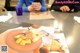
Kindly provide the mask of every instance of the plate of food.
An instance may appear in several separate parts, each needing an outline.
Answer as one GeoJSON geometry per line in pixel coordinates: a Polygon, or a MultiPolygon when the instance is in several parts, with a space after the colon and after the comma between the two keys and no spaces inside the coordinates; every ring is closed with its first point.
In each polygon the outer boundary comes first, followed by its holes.
{"type": "Polygon", "coordinates": [[[23,53],[23,52],[26,53],[32,53],[28,51],[33,51],[33,53],[69,53],[69,51],[65,40],[64,33],[62,33],[54,34],[54,30],[53,27],[39,26],[41,27],[37,26],[36,28],[33,26],[30,27],[27,27],[23,28],[25,27],[20,28],[16,28],[8,30],[1,34],[0,35],[0,45],[7,45],[8,47],[8,52],[11,53],[20,53],[18,52],[23,53]]]}
{"type": "Polygon", "coordinates": [[[11,48],[18,51],[31,51],[37,48],[37,47],[41,47],[40,46],[42,42],[42,41],[41,37],[37,37],[40,36],[38,34],[34,34],[35,37],[33,37],[33,33],[29,30],[28,31],[25,27],[25,29],[19,29],[11,30],[11,31],[7,33],[6,42],[7,45],[11,48]],[[37,38],[37,39],[36,40],[36,38],[37,38]],[[36,46],[35,47],[35,45],[36,45],[36,46]]]}

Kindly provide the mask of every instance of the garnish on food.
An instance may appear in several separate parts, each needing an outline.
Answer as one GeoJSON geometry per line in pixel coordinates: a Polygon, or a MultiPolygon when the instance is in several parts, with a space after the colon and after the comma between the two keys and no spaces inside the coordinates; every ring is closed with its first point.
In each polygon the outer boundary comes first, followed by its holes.
{"type": "Polygon", "coordinates": [[[24,45],[30,44],[37,41],[41,38],[41,33],[38,31],[32,31],[28,30],[26,33],[22,33],[15,35],[15,41],[17,44],[24,45]]]}

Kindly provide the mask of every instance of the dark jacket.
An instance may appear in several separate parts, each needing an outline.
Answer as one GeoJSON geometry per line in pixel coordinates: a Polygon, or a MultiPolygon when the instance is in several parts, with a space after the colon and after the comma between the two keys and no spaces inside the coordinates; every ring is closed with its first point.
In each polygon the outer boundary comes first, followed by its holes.
{"type": "MultiPolygon", "coordinates": [[[[67,7],[68,5],[70,9],[70,13],[73,8],[75,13],[76,12],[80,10],[80,4],[80,0],[78,0],[74,1],[77,2],[78,1],[79,3],[66,3],[63,1],[69,1],[67,0],[55,0],[52,5],[50,9],[50,10],[61,11],[60,8],[60,7],[66,5],[67,7]],[[62,2],[61,3],[61,1],[62,1],[62,2]],[[58,2],[58,3],[57,4],[57,2],[58,2]]],[[[73,0],[69,0],[71,1],[73,0]]]]}

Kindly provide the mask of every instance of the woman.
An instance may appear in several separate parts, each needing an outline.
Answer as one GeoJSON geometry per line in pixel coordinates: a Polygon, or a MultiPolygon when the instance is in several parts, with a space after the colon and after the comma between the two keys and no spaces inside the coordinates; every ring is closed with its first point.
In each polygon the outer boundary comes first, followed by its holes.
{"type": "Polygon", "coordinates": [[[17,7],[21,7],[23,8],[21,9],[25,12],[34,11],[46,11],[46,7],[45,2],[44,0],[19,0],[17,7]],[[27,7],[22,7],[23,6],[24,3],[26,6],[27,7]],[[37,4],[38,4],[38,5],[37,6],[37,4]],[[35,6],[34,7],[34,5],[35,5],[35,6]]]}
{"type": "Polygon", "coordinates": [[[66,0],[55,0],[53,4],[52,5],[50,10],[52,10],[64,12],[75,12],[79,11],[80,7],[80,5],[79,5],[80,1],[78,0],[68,0],[70,1],[66,0]],[[69,3],[73,1],[74,1],[73,3],[69,3]],[[75,3],[75,2],[79,2],[79,3],[75,3]]]}

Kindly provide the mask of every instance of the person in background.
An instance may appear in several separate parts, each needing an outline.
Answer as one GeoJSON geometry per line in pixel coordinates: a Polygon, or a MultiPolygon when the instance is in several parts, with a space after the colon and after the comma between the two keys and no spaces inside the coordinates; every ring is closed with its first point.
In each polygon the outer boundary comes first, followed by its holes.
{"type": "Polygon", "coordinates": [[[10,6],[10,0],[5,0],[5,7],[7,10],[8,11],[15,11],[15,7],[14,6],[10,6]]]}
{"type": "MultiPolygon", "coordinates": [[[[78,12],[80,9],[80,5],[80,0],[75,0],[74,1],[74,2],[79,2],[79,3],[57,3],[58,2],[62,1],[63,2],[68,0],[59,0],[55,0],[52,5],[50,9],[51,10],[53,10],[63,12],[78,12]]],[[[72,1],[74,0],[71,0],[68,1],[70,1],[72,1]]]]}
{"type": "Polygon", "coordinates": [[[44,0],[19,0],[17,7],[21,7],[22,7],[22,9],[24,13],[25,12],[36,11],[46,11],[46,5],[44,0]],[[26,7],[23,7],[21,6],[23,6],[24,3],[26,7]]]}

